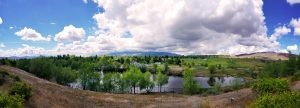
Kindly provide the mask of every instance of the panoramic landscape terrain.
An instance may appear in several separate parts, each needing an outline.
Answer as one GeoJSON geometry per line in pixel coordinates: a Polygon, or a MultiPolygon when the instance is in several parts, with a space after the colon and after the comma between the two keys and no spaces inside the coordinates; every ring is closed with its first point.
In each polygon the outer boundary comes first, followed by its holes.
{"type": "Polygon", "coordinates": [[[298,46],[300,45],[300,0],[176,0],[42,0],[0,0],[0,108],[300,108],[300,58],[298,46]]]}

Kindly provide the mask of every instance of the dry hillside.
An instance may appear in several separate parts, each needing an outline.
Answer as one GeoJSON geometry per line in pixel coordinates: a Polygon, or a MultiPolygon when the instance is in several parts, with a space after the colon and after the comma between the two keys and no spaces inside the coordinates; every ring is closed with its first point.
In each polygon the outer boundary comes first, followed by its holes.
{"type": "Polygon", "coordinates": [[[209,105],[212,108],[239,108],[252,99],[253,95],[250,89],[243,89],[239,91],[232,92],[226,93],[220,95],[205,97],[196,96],[174,95],[170,94],[160,95],[144,95],[122,94],[117,94],[103,93],[88,91],[78,90],[63,86],[38,78],[31,74],[19,69],[7,66],[0,66],[0,68],[7,71],[11,74],[18,76],[26,83],[32,85],[33,89],[33,96],[26,103],[25,107],[30,108],[96,108],[100,107],[107,108],[197,108],[209,105]],[[230,98],[234,98],[234,101],[230,101],[230,98]]]}

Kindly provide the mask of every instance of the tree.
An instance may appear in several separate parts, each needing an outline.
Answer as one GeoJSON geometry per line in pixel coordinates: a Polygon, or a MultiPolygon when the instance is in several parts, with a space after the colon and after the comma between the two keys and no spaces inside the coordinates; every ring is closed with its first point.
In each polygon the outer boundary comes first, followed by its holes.
{"type": "Polygon", "coordinates": [[[66,85],[66,84],[74,82],[78,77],[76,76],[78,76],[76,71],[73,70],[69,67],[65,67],[58,69],[61,70],[57,72],[55,76],[57,83],[64,85],[66,85]]]}
{"type": "Polygon", "coordinates": [[[215,74],[216,72],[216,66],[214,65],[209,65],[208,69],[209,69],[210,74],[215,74]]]}
{"type": "Polygon", "coordinates": [[[190,69],[185,69],[183,76],[183,90],[184,94],[192,95],[193,94],[199,92],[200,88],[200,87],[197,82],[197,80],[196,82],[193,78],[193,71],[190,69]]]}
{"type": "Polygon", "coordinates": [[[83,63],[80,68],[80,77],[79,77],[81,80],[81,85],[82,85],[84,90],[88,89],[90,90],[94,90],[94,91],[99,89],[100,81],[100,75],[97,71],[96,73],[95,66],[93,64],[89,63],[83,63]]]}
{"type": "Polygon", "coordinates": [[[138,68],[131,66],[124,74],[124,78],[127,84],[129,84],[131,87],[131,92],[133,88],[133,92],[135,95],[135,90],[138,85],[139,87],[139,85],[141,81],[141,79],[143,79],[142,73],[138,68]]]}
{"type": "Polygon", "coordinates": [[[169,73],[169,68],[168,63],[164,63],[164,73],[167,74],[169,73]]]}
{"type": "Polygon", "coordinates": [[[297,61],[298,70],[300,70],[300,56],[298,56],[297,61]]]}
{"type": "Polygon", "coordinates": [[[123,76],[119,73],[108,73],[104,76],[103,81],[102,90],[106,92],[120,92],[122,93],[126,91],[128,87],[128,86],[123,78],[123,76]]]}
{"type": "Polygon", "coordinates": [[[38,76],[39,77],[49,80],[50,79],[54,76],[52,75],[57,72],[57,69],[51,60],[48,60],[44,58],[35,58],[37,59],[33,59],[30,61],[29,72],[30,72],[38,76]]]}
{"type": "Polygon", "coordinates": [[[289,50],[289,59],[286,63],[287,67],[286,65],[286,69],[287,75],[292,75],[296,72],[297,66],[297,61],[295,55],[293,55],[289,50]]]}
{"type": "Polygon", "coordinates": [[[151,73],[147,71],[147,72],[143,74],[143,79],[141,81],[140,85],[140,89],[146,89],[147,92],[149,92],[153,89],[154,85],[154,84],[151,78],[151,73]]]}
{"type": "Polygon", "coordinates": [[[161,89],[163,85],[168,83],[168,76],[165,74],[161,73],[161,71],[158,71],[155,81],[156,81],[156,83],[159,87],[160,93],[161,91],[161,89]]]}
{"type": "Polygon", "coordinates": [[[158,67],[157,64],[153,63],[152,68],[152,72],[155,73],[158,71],[158,67]]]}

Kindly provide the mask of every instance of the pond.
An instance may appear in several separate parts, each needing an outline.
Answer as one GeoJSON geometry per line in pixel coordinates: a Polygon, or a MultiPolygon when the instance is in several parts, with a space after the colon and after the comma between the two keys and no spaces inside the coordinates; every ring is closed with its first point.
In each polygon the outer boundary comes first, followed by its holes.
{"type": "MultiPolygon", "coordinates": [[[[222,87],[229,86],[234,85],[232,84],[238,83],[240,84],[245,82],[243,78],[233,77],[194,77],[194,80],[196,80],[202,89],[203,88],[210,88],[216,83],[222,84],[221,85],[222,87]]],[[[182,93],[183,89],[183,78],[178,76],[169,76],[168,81],[168,83],[162,86],[162,92],[171,92],[182,93]]],[[[68,84],[71,86],[69,87],[80,89],[82,88],[81,84],[79,82],[79,78],[76,82],[68,84]]],[[[156,86],[150,91],[153,92],[159,92],[159,88],[160,87],[156,86]]],[[[146,92],[146,90],[139,90],[139,87],[136,87],[136,93],[139,93],[146,92]]],[[[152,79],[154,79],[155,75],[156,74],[152,75],[152,79]]],[[[104,75],[101,71],[102,74],[101,77],[102,75],[101,79],[102,79],[104,75]]]]}
{"type": "MultiPolygon", "coordinates": [[[[234,85],[232,84],[237,83],[244,83],[244,79],[243,78],[231,77],[194,77],[194,80],[196,80],[202,89],[203,88],[210,88],[216,83],[222,84],[221,85],[222,87],[234,85]]],[[[168,83],[163,86],[162,88],[162,92],[176,92],[181,93],[183,90],[183,79],[182,77],[174,76],[169,76],[168,83]]],[[[159,87],[153,87],[155,88],[151,91],[154,92],[159,92],[159,87]]],[[[140,91],[143,92],[143,91],[144,90],[140,91]]]]}

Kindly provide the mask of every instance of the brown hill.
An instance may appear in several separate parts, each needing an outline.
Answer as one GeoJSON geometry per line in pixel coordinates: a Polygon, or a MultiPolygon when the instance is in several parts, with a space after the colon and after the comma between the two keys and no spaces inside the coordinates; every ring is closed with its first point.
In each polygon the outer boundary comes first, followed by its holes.
{"type": "Polygon", "coordinates": [[[289,55],[288,53],[284,53],[268,52],[256,52],[258,53],[243,54],[241,54],[233,56],[233,58],[253,58],[267,60],[288,60],[289,55]]]}
{"type": "Polygon", "coordinates": [[[63,86],[38,78],[31,74],[19,69],[7,66],[0,66],[0,69],[4,70],[13,75],[19,76],[23,82],[32,85],[33,89],[33,96],[25,103],[25,108],[175,108],[173,107],[182,108],[196,108],[203,107],[208,105],[212,108],[231,108],[242,107],[251,100],[253,99],[253,95],[250,89],[243,89],[238,91],[226,93],[220,95],[204,97],[193,95],[195,96],[189,96],[177,94],[157,94],[147,95],[119,94],[115,94],[95,92],[90,91],[78,90],[63,86]],[[230,98],[234,98],[236,100],[234,102],[230,101],[230,98]]]}

